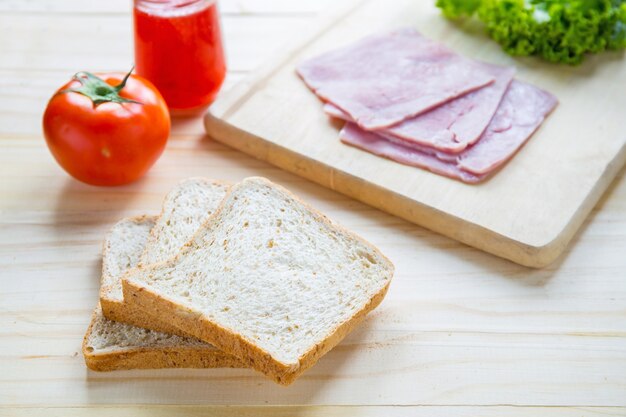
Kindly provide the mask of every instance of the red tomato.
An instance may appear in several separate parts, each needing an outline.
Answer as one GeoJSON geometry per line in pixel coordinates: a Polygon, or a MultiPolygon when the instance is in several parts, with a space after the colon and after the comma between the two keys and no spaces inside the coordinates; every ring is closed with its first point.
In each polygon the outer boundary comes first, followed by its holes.
{"type": "Polygon", "coordinates": [[[88,184],[109,186],[127,184],[140,178],[156,161],[164,150],[170,131],[170,118],[166,103],[156,88],[147,80],[136,75],[114,73],[95,75],[88,73],[77,73],[72,80],[58,90],[50,100],[43,117],[43,130],[49,149],[59,164],[73,177],[88,184]]]}

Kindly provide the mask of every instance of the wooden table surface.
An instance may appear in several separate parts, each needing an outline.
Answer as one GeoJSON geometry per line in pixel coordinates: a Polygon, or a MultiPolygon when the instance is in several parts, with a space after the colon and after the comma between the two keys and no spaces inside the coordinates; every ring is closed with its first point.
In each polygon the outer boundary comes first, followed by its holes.
{"type": "MultiPolygon", "coordinates": [[[[48,97],[77,70],[127,70],[132,62],[130,0],[0,0],[0,416],[97,416],[228,415],[506,416],[565,416],[626,415],[626,183],[623,170],[594,211],[565,255],[547,269],[531,270],[478,251],[371,208],[213,142],[204,136],[200,118],[176,122],[165,154],[143,180],[122,188],[94,188],[71,180],[54,162],[43,141],[39,122],[48,97]],[[285,389],[249,370],[169,370],[96,373],[86,370],[80,351],[82,337],[98,297],[101,240],[106,230],[117,220],[127,215],[158,212],[163,195],[178,181],[193,174],[233,181],[252,175],[262,175],[284,185],[344,225],[378,245],[396,264],[396,275],[386,299],[367,321],[293,385],[285,389]]],[[[283,46],[290,36],[312,22],[332,0],[222,0],[221,6],[229,65],[226,89],[283,46]]]]}

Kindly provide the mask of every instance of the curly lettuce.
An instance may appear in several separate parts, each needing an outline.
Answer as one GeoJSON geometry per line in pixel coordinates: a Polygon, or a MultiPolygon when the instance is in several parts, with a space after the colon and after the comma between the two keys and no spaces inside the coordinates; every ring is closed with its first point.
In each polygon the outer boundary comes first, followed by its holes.
{"type": "Polygon", "coordinates": [[[488,34],[501,45],[507,53],[518,56],[537,55],[551,62],[573,64],[582,62],[586,54],[626,48],[626,0],[437,0],[437,5],[447,18],[454,19],[476,16],[484,23],[488,34]]]}

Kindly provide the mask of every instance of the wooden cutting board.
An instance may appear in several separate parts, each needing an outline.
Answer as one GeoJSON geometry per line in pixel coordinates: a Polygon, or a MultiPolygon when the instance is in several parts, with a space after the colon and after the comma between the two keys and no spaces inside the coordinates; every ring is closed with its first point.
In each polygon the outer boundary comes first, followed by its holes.
{"type": "Polygon", "coordinates": [[[626,106],[626,60],[618,52],[589,57],[583,65],[576,67],[546,63],[536,58],[515,59],[502,52],[498,46],[484,35],[479,23],[471,21],[458,25],[445,20],[430,1],[402,0],[366,0],[346,3],[323,20],[315,30],[220,98],[204,118],[208,134],[218,141],[378,208],[477,248],[530,267],[542,267],[551,263],[561,254],[581,224],[626,160],[626,133],[623,122],[626,106]],[[295,65],[304,59],[351,42],[369,34],[407,26],[411,26],[467,56],[497,64],[517,66],[519,79],[530,82],[550,91],[560,99],[560,105],[535,135],[507,166],[484,184],[468,185],[415,168],[398,164],[342,144],[338,140],[339,123],[331,122],[322,110],[322,104],[295,74],[295,65]]]}

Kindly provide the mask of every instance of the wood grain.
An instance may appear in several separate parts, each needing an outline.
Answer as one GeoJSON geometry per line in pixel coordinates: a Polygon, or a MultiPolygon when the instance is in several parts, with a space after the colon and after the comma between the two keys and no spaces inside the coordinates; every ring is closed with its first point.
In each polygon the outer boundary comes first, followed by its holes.
{"type": "Polygon", "coordinates": [[[87,414],[94,417],[119,415],[124,416],[131,415],[141,417],[184,416],[203,416],[210,415],[215,417],[228,416],[244,417],[251,416],[257,417],[270,416],[277,417],[298,416],[302,417],[317,416],[338,417],[365,416],[378,417],[382,415],[392,417],[409,415],[416,417],[442,417],[446,416],[465,417],[480,415],[484,417],[520,417],[548,415],[557,417],[604,416],[623,416],[623,409],[611,407],[582,407],[578,408],[558,407],[520,407],[500,406],[484,408],[472,407],[432,407],[428,406],[398,407],[393,408],[387,407],[331,406],[317,407],[283,406],[278,407],[186,406],[132,407],[113,407],[109,406],[96,409],[90,409],[78,407],[68,408],[34,408],[6,409],[6,417],[38,416],[53,417],[58,416],[69,417],[82,416],[87,414]]]}
{"type": "Polygon", "coordinates": [[[626,138],[620,122],[619,109],[626,108],[626,63],[615,54],[608,54],[588,60],[585,65],[575,68],[522,60],[515,62],[482,36],[469,36],[439,17],[433,2],[398,0],[391,5],[384,0],[350,1],[355,6],[346,13],[339,13],[327,19],[312,36],[304,38],[285,54],[253,74],[217,101],[205,119],[208,134],[218,141],[378,208],[483,250],[527,266],[543,267],[554,261],[563,251],[593,206],[626,161],[626,138]],[[322,103],[308,89],[295,73],[295,65],[304,59],[359,39],[365,35],[412,25],[428,36],[442,41],[457,51],[488,62],[517,66],[519,79],[531,82],[553,92],[562,103],[535,136],[504,169],[484,184],[468,185],[422,170],[392,162],[340,143],[337,138],[340,124],[332,123],[321,109],[322,103]]]}
{"type": "MultiPolygon", "coordinates": [[[[73,61],[73,49],[55,48],[58,58],[46,53],[42,38],[60,35],[63,29],[32,18],[56,8],[47,19],[71,26],[86,15],[96,23],[103,8],[116,6],[111,12],[123,16],[127,2],[19,0],[0,0],[0,17],[11,21],[11,27],[23,27],[19,40],[0,36],[0,54],[10,53],[27,63],[41,52],[48,57],[24,71],[1,59],[0,69],[0,416],[165,416],[196,415],[461,416],[626,416],[626,182],[623,169],[559,261],[542,270],[531,270],[487,254],[370,207],[205,138],[201,119],[177,121],[165,154],[143,180],[129,186],[112,188],[89,187],[71,180],[53,161],[40,134],[40,116],[48,95],[76,69],[64,63],[73,61]],[[259,174],[284,185],[334,219],[373,242],[395,262],[397,272],[387,298],[367,322],[289,388],[280,387],[249,370],[172,370],[116,372],[103,375],[86,370],[79,346],[97,298],[101,244],[105,231],[123,216],[158,212],[164,195],[179,180],[196,174],[233,181],[259,174]],[[61,63],[68,68],[52,70],[61,63]]],[[[313,2],[232,1],[222,1],[225,27],[243,4],[256,9],[240,14],[246,27],[233,25],[226,39],[238,38],[242,48],[229,48],[230,55],[253,68],[281,49],[301,28],[325,4],[313,2]],[[257,55],[237,58],[240,53],[249,54],[260,38],[269,43],[257,55]],[[268,34],[267,18],[277,26],[294,17],[298,19],[268,34]],[[302,13],[293,10],[301,5],[309,10],[302,13]]],[[[95,70],[125,69],[131,40],[119,37],[120,47],[113,66],[91,66],[88,54],[80,64],[95,70]]],[[[84,46],[107,48],[108,38],[83,33],[84,46]]],[[[248,68],[233,75],[244,77],[248,68]]]]}

